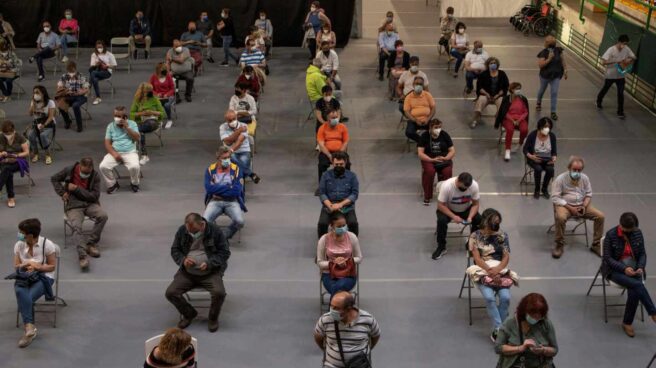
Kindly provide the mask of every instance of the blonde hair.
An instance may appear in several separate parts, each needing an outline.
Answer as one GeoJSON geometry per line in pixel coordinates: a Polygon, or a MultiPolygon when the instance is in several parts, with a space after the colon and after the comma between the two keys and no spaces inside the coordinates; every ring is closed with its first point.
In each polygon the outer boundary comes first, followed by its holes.
{"type": "Polygon", "coordinates": [[[146,89],[147,89],[152,92],[153,88],[152,84],[151,84],[147,82],[142,82],[139,86],[135,94],[134,98],[134,102],[137,103],[142,102],[146,97],[146,89]]]}
{"type": "Polygon", "coordinates": [[[169,364],[180,364],[182,361],[182,355],[191,343],[191,336],[183,330],[178,328],[170,328],[165,333],[158,345],[159,358],[169,364]]]}

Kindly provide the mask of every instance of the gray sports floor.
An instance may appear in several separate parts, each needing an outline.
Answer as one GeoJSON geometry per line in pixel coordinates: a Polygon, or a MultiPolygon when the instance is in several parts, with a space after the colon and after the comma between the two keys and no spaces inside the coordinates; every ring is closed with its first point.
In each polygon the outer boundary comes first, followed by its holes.
{"type": "MultiPolygon", "coordinates": [[[[468,126],[473,103],[461,95],[465,78],[452,79],[436,52],[436,9],[424,7],[424,1],[366,1],[365,6],[365,39],[350,42],[340,53],[345,105],[352,142],[348,148],[361,184],[358,211],[364,260],[361,270],[361,307],[375,314],[384,333],[373,355],[375,367],[494,367],[497,358],[488,339],[489,323],[485,310],[475,310],[473,327],[467,323],[467,300],[457,298],[465,261],[461,240],[450,241],[448,256],[436,262],[429,259],[434,246],[435,208],[420,205],[420,166],[415,154],[404,152],[405,138],[399,129],[397,105],[385,99],[386,83],[375,80],[374,28],[390,6],[396,11],[407,50],[422,57],[421,69],[428,73],[439,116],[456,144],[455,172],[470,171],[481,184],[483,208],[494,207],[502,212],[512,248],[511,267],[524,278],[519,288],[513,288],[512,310],[526,292],[541,292],[548,298],[561,349],[555,361],[558,367],[645,367],[656,349],[656,323],[635,321],[637,337],[629,340],[620,329],[622,308],[612,309],[608,325],[604,323],[600,288],[589,298],[584,294],[601,261],[584,247],[582,237],[570,238],[564,257],[557,262],[550,257],[552,237],[544,233],[553,220],[550,202],[518,195],[523,163],[516,153],[508,164],[500,157],[490,117],[473,132],[468,126]]],[[[193,103],[180,103],[174,127],[164,133],[165,148],[150,148],[151,162],[143,168],[142,191],[135,195],[124,185],[118,193],[100,198],[110,217],[102,241],[102,258],[92,260],[90,273],[79,272],[74,246],[64,250],[61,267],[61,294],[69,305],[59,310],[57,329],[51,328],[49,316],[37,314],[38,337],[27,350],[15,347],[22,331],[14,327],[16,306],[11,283],[0,281],[0,351],[3,367],[138,367],[143,361],[143,341],[176,324],[178,316],[163,294],[176,269],[168,252],[174,233],[188,211],[203,211],[203,169],[212,161],[218,140],[218,129],[238,70],[207,63],[204,75],[198,78],[193,103]]],[[[319,367],[321,356],[311,337],[318,314],[318,273],[314,262],[319,201],[313,194],[316,184],[316,158],[314,150],[314,121],[304,122],[309,110],[304,85],[307,51],[296,48],[276,48],[271,63],[272,72],[262,100],[255,170],[263,178],[259,186],[249,184],[246,223],[240,243],[234,242],[225,284],[229,295],[221,315],[219,333],[209,334],[203,318],[187,330],[199,339],[199,363],[205,367],[319,367]]],[[[593,203],[607,214],[606,229],[615,225],[621,212],[631,210],[639,215],[650,254],[654,254],[656,192],[650,186],[656,179],[652,164],[656,157],[654,115],[627,98],[626,121],[615,118],[615,89],[607,97],[604,111],[597,111],[592,104],[602,78],[576,59],[570,58],[570,79],[561,84],[559,119],[556,125],[560,155],[557,172],[564,171],[567,155],[579,154],[588,159],[586,169],[594,189],[593,203]]],[[[114,105],[129,105],[137,84],[150,76],[155,59],[163,56],[165,49],[157,49],[151,62],[138,61],[130,74],[119,70],[112,79],[118,91],[113,100],[106,92],[101,105],[88,107],[93,117],[82,134],[60,129],[57,138],[64,148],[51,166],[35,165],[32,198],[26,196],[26,180],[17,178],[17,208],[0,207],[3,273],[11,272],[11,256],[18,220],[36,215],[44,222],[43,234],[63,246],[62,205],[50,186],[49,175],[84,155],[91,155],[99,162],[104,153],[102,139],[114,105]]],[[[537,88],[536,56],[542,40],[516,34],[505,20],[468,19],[470,37],[483,40],[488,51],[501,59],[501,65],[512,80],[521,81],[532,106],[537,88]]],[[[0,106],[21,126],[28,123],[26,98],[0,106]]],[[[33,85],[34,65],[27,65],[22,83],[28,90],[33,85]]],[[[56,78],[49,74],[45,83],[53,91],[56,78]]],[[[535,112],[531,109],[531,130],[535,127],[535,112]]],[[[656,295],[652,277],[647,286],[656,295]]],[[[86,65],[87,49],[80,58],[86,65]]],[[[25,61],[29,50],[20,50],[25,61]]]]}

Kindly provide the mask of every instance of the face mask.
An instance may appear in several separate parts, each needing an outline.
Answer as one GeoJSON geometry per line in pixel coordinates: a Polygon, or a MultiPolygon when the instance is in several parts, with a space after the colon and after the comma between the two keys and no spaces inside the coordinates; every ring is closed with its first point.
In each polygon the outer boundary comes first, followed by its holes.
{"type": "Polygon", "coordinates": [[[458,31],[459,34],[463,34],[465,33],[465,29],[464,28],[460,28],[458,31]]]}
{"type": "Polygon", "coordinates": [[[241,97],[241,91],[239,90],[235,90],[235,95],[239,97],[240,95],[241,97]]]}
{"type": "Polygon", "coordinates": [[[17,236],[17,240],[20,241],[25,241],[25,235],[23,233],[19,232],[18,232],[17,236]]]}
{"type": "Polygon", "coordinates": [[[176,53],[180,53],[184,50],[183,49],[180,45],[179,47],[176,47],[175,50],[176,53]]]}
{"type": "Polygon", "coordinates": [[[494,231],[495,232],[499,231],[500,228],[500,224],[499,223],[495,223],[491,225],[490,226],[490,230],[494,231]]]}
{"type": "Polygon", "coordinates": [[[189,28],[189,32],[193,34],[194,32],[195,34],[196,30],[195,28],[191,28],[190,30],[189,28]]]}
{"type": "Polygon", "coordinates": [[[339,123],[339,119],[337,118],[333,118],[330,120],[330,124],[333,128],[334,127],[339,123]]]}
{"type": "Polygon", "coordinates": [[[238,120],[234,120],[228,123],[228,124],[230,128],[235,129],[239,126],[239,124],[238,120]]]}
{"type": "Polygon", "coordinates": [[[521,89],[518,89],[514,91],[513,94],[520,96],[522,95],[521,89]]]}
{"type": "Polygon", "coordinates": [[[332,97],[333,96],[324,96],[323,98],[326,103],[327,101],[327,103],[331,101],[332,97]]]}
{"type": "Polygon", "coordinates": [[[474,50],[476,54],[481,54],[483,50],[483,49],[479,47],[480,48],[475,48],[475,50],[474,50]]]}
{"type": "Polygon", "coordinates": [[[264,15],[260,15],[260,20],[266,20],[266,16],[264,15]]]}
{"type": "Polygon", "coordinates": [[[423,86],[421,85],[415,85],[414,88],[414,92],[418,94],[420,94],[423,90],[423,86]]]}
{"type": "Polygon", "coordinates": [[[398,46],[397,48],[396,46],[396,50],[397,52],[401,52],[403,51],[403,47],[402,46],[398,46]]]}
{"type": "Polygon", "coordinates": [[[341,320],[341,316],[340,312],[331,308],[329,311],[329,313],[331,317],[334,321],[339,321],[341,320]]]}
{"type": "Polygon", "coordinates": [[[388,16],[387,18],[386,16],[386,20],[389,24],[390,23],[393,21],[393,17],[388,16]]]}
{"type": "Polygon", "coordinates": [[[230,165],[231,161],[228,157],[227,159],[221,159],[221,164],[222,168],[228,168],[230,165]]]}
{"type": "Polygon", "coordinates": [[[81,179],[88,179],[90,177],[90,173],[88,174],[87,174],[80,172],[80,174],[79,174],[81,179]]]}
{"type": "Polygon", "coordinates": [[[393,34],[393,32],[391,31],[386,31],[387,36],[392,36],[393,34]]]}
{"type": "Polygon", "coordinates": [[[498,65],[496,64],[489,64],[489,69],[493,71],[496,71],[498,69],[498,65]]]}
{"type": "Polygon", "coordinates": [[[221,17],[225,19],[226,17],[227,19],[227,14],[225,13],[221,13],[221,17]]]}
{"type": "Polygon", "coordinates": [[[118,117],[114,117],[114,121],[117,125],[122,119],[118,117]]]}
{"type": "Polygon", "coordinates": [[[453,15],[451,14],[447,14],[447,18],[451,19],[452,17],[453,19],[453,15]]]}
{"type": "Polygon", "coordinates": [[[335,229],[335,234],[338,235],[343,235],[347,233],[348,229],[348,225],[343,225],[345,226],[337,227],[335,229]]]}
{"type": "Polygon", "coordinates": [[[71,20],[72,18],[72,14],[66,14],[65,17],[67,20],[71,20]]]}
{"type": "Polygon", "coordinates": [[[324,29],[323,32],[325,34],[329,34],[330,32],[330,30],[328,29],[324,29]]]}
{"type": "Polygon", "coordinates": [[[345,171],[346,171],[345,167],[341,166],[335,166],[333,170],[335,174],[335,175],[340,176],[344,175],[345,171]]]}
{"type": "Polygon", "coordinates": [[[162,77],[166,77],[167,76],[167,72],[166,70],[162,70],[160,73],[160,74],[162,77]]]}
{"type": "Polygon", "coordinates": [[[11,133],[13,134],[3,134],[6,139],[6,140],[10,141],[8,140],[12,140],[15,134],[16,133],[11,133]]]}
{"type": "Polygon", "coordinates": [[[96,49],[98,53],[103,53],[104,49],[105,48],[98,48],[96,49]]]}
{"type": "Polygon", "coordinates": [[[201,19],[204,23],[205,22],[208,20],[208,16],[202,16],[201,19]]]}
{"type": "Polygon", "coordinates": [[[75,77],[77,73],[75,72],[71,72],[67,73],[71,78],[75,77]]]}
{"type": "Polygon", "coordinates": [[[575,181],[580,179],[581,175],[581,173],[580,172],[570,171],[570,178],[575,181]]]}
{"type": "Polygon", "coordinates": [[[412,72],[413,74],[418,72],[418,66],[414,65],[410,67],[411,74],[412,72]]]}
{"type": "Polygon", "coordinates": [[[192,237],[195,240],[199,239],[202,235],[202,231],[200,231],[193,233],[189,232],[189,233],[192,237]]]}
{"type": "Polygon", "coordinates": [[[541,133],[544,135],[548,135],[550,131],[550,128],[548,127],[544,127],[546,128],[541,129],[541,133]]]}
{"type": "Polygon", "coordinates": [[[433,128],[433,133],[435,136],[439,136],[439,133],[440,135],[442,129],[440,128],[435,128],[434,130],[433,128]]]}
{"type": "Polygon", "coordinates": [[[252,76],[250,74],[246,74],[245,77],[247,80],[250,80],[252,76]]]}
{"type": "Polygon", "coordinates": [[[148,98],[152,98],[154,95],[153,91],[150,91],[146,93],[146,95],[148,98]]]}
{"type": "Polygon", "coordinates": [[[37,102],[42,100],[42,99],[41,95],[37,94],[34,94],[33,97],[34,101],[38,101],[37,102]]]}
{"type": "Polygon", "coordinates": [[[51,29],[50,27],[44,27],[43,29],[45,33],[49,33],[51,29]]]}
{"type": "Polygon", "coordinates": [[[529,315],[527,313],[526,318],[526,322],[530,324],[530,325],[534,325],[538,323],[541,320],[537,320],[533,318],[529,315]]]}

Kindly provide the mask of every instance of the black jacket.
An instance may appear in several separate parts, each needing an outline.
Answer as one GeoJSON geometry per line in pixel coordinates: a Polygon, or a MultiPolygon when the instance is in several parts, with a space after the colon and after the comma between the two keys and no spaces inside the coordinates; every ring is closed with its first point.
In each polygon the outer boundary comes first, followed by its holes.
{"type": "MultiPolygon", "coordinates": [[[[481,94],[479,90],[483,89],[488,92],[491,90],[491,76],[489,70],[485,70],[487,71],[482,72],[477,79],[476,90],[477,97],[481,94]]],[[[498,74],[498,90],[503,92],[503,96],[507,96],[509,85],[509,80],[505,72],[499,69],[498,74]]]]}
{"type": "MultiPolygon", "coordinates": [[[[89,187],[86,189],[79,187],[74,191],[69,193],[69,200],[65,203],[64,208],[65,211],[76,208],[87,208],[90,204],[99,203],[100,191],[100,180],[99,176],[95,170],[92,170],[89,179],[88,177],[89,187]]],[[[65,185],[71,182],[73,172],[80,164],[76,162],[73,166],[66,167],[51,177],[51,182],[56,193],[60,196],[67,192],[65,185]]]]}
{"type": "MultiPolygon", "coordinates": [[[[229,249],[228,244],[223,232],[218,225],[206,221],[206,224],[203,241],[204,249],[209,262],[209,270],[213,272],[219,272],[223,273],[227,267],[227,262],[231,253],[229,249]]],[[[189,252],[193,241],[192,237],[188,232],[185,226],[181,225],[176,233],[171,249],[171,255],[174,261],[181,269],[184,268],[183,261],[189,252]]]]}
{"type": "MultiPolygon", "coordinates": [[[[510,95],[505,95],[502,99],[502,101],[495,119],[495,123],[494,128],[497,129],[501,126],[503,126],[503,121],[512,103],[510,95]]],[[[527,99],[523,96],[519,96],[526,108],[528,113],[526,119],[527,123],[529,121],[530,113],[529,105],[527,99]]]]}
{"type": "MultiPolygon", "coordinates": [[[[535,131],[530,132],[527,137],[524,144],[523,149],[524,156],[527,156],[528,153],[535,154],[535,143],[537,138],[538,130],[533,130],[535,131]]],[[[557,156],[557,142],[556,137],[554,133],[550,132],[549,137],[551,144],[551,156],[557,156]]]]}
{"type": "MultiPolygon", "coordinates": [[[[621,231],[620,227],[614,227],[606,233],[603,246],[602,273],[606,279],[611,272],[624,273],[626,265],[620,261],[625,245],[625,239],[623,235],[620,235],[621,231]]],[[[641,230],[638,229],[632,232],[628,238],[638,268],[645,269],[647,259],[644,244],[644,239],[641,230]]]]}
{"type": "MultiPolygon", "coordinates": [[[[404,51],[403,50],[402,66],[405,70],[409,70],[410,66],[409,64],[409,60],[410,56],[408,52],[404,51]]],[[[390,53],[388,57],[387,64],[388,69],[390,69],[394,67],[396,59],[396,51],[390,53]]]]}

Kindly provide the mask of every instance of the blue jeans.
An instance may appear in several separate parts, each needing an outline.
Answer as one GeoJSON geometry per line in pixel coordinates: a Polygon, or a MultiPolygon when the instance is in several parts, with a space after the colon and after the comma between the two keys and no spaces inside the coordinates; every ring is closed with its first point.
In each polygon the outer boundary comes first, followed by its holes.
{"type": "Polygon", "coordinates": [[[465,55],[459,52],[455,49],[452,49],[450,55],[457,59],[456,60],[456,61],[454,69],[454,73],[457,73],[464,59],[465,55]]]}
{"type": "MultiPolygon", "coordinates": [[[[72,96],[64,97],[73,110],[75,117],[78,129],[81,130],[83,125],[82,122],[81,106],[87,102],[87,97],[83,96],[72,96]]],[[[68,111],[62,110],[64,109],[59,109],[60,113],[64,120],[67,128],[71,124],[71,120],[68,111]]]]}
{"type": "Polygon", "coordinates": [[[0,78],[0,92],[1,92],[3,96],[10,96],[12,95],[13,87],[13,81],[17,78],[13,77],[15,78],[0,78]]]}
{"type": "Polygon", "coordinates": [[[356,279],[352,277],[348,277],[337,279],[332,279],[329,273],[322,273],[321,279],[323,285],[326,290],[330,293],[331,297],[336,293],[340,291],[351,291],[355,287],[356,283],[356,279]]]}
{"type": "Polygon", "coordinates": [[[646,310],[648,315],[652,316],[656,314],[656,308],[647,290],[642,281],[641,277],[630,277],[623,273],[613,272],[607,278],[627,289],[627,300],[623,322],[625,325],[632,325],[639,303],[642,303],[646,310]]]}
{"type": "Polygon", "coordinates": [[[204,212],[203,217],[210,222],[214,222],[221,214],[225,213],[232,221],[228,228],[227,232],[224,231],[227,239],[231,239],[237,231],[238,232],[244,225],[244,220],[242,211],[238,201],[225,201],[212,200],[208,204],[204,212]]]}
{"type": "Polygon", "coordinates": [[[470,71],[466,71],[465,75],[466,77],[466,87],[469,89],[473,89],[473,81],[478,78],[479,74],[480,73],[475,73],[470,71]]]}
{"type": "Polygon", "coordinates": [[[230,46],[232,42],[232,36],[222,36],[223,47],[224,55],[224,62],[229,62],[229,58],[231,58],[237,63],[239,63],[239,59],[230,52],[230,46]]]}
{"type": "Polygon", "coordinates": [[[231,159],[239,166],[243,173],[243,177],[248,177],[252,174],[251,167],[251,156],[250,152],[236,152],[232,154],[231,159]]]}
{"type": "Polygon", "coordinates": [[[557,101],[560,79],[561,78],[557,78],[550,80],[539,77],[540,85],[537,96],[537,103],[540,104],[543,96],[546,91],[547,86],[550,85],[551,112],[554,113],[557,111],[557,101]]]}
{"type": "Polygon", "coordinates": [[[94,71],[90,71],[90,83],[92,84],[96,97],[100,98],[99,85],[99,81],[104,80],[105,80],[111,77],[113,75],[107,70],[92,70],[94,71]]]}
{"type": "Polygon", "coordinates": [[[37,64],[38,72],[39,72],[39,76],[44,76],[45,72],[43,65],[43,60],[48,59],[49,59],[56,56],[55,52],[49,47],[45,47],[47,48],[44,48],[39,51],[33,56],[37,64]]]}
{"type": "Polygon", "coordinates": [[[54,134],[54,128],[46,128],[41,130],[39,135],[37,137],[37,133],[36,129],[31,129],[28,135],[28,139],[30,143],[30,151],[35,152],[39,152],[39,148],[46,150],[50,145],[52,141],[54,134]]]}
{"type": "Polygon", "coordinates": [[[64,34],[60,36],[60,40],[62,52],[62,57],[67,55],[68,49],[68,43],[77,42],[77,40],[76,36],[68,34],[64,34]]]}
{"type": "Polygon", "coordinates": [[[493,329],[499,328],[507,317],[511,297],[509,288],[498,288],[499,303],[497,307],[496,295],[495,294],[496,290],[492,288],[479,283],[476,284],[486,302],[486,307],[488,315],[493,322],[493,329]]]}
{"type": "Polygon", "coordinates": [[[175,99],[174,95],[169,97],[161,98],[159,99],[166,112],[168,120],[172,120],[172,110],[171,112],[172,105],[175,99]]]}
{"type": "MultiPolygon", "coordinates": [[[[33,308],[33,304],[45,294],[45,289],[42,282],[38,281],[29,287],[30,288],[14,286],[19,311],[22,317],[24,324],[29,323],[34,323],[33,308]]],[[[49,278],[50,285],[54,284],[54,280],[49,278]]]]}

